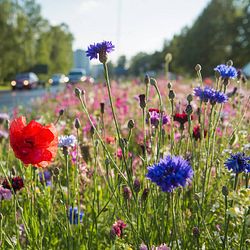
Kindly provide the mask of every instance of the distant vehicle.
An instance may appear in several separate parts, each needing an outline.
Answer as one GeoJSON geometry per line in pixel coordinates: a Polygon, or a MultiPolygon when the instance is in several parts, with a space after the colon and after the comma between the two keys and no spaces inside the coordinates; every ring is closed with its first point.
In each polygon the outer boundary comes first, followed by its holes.
{"type": "Polygon", "coordinates": [[[57,74],[53,74],[52,76],[48,81],[52,86],[55,85],[63,84],[64,83],[68,81],[68,77],[67,77],[63,74],[59,74],[59,73],[57,74]]]}
{"type": "Polygon", "coordinates": [[[68,83],[74,84],[82,82],[85,82],[87,79],[85,70],[81,69],[73,69],[69,72],[68,77],[68,79],[66,79],[68,83]]]}
{"type": "Polygon", "coordinates": [[[19,89],[31,89],[36,88],[39,82],[39,80],[36,74],[32,72],[27,72],[25,73],[20,73],[16,75],[15,79],[11,81],[12,90],[19,89]]]}

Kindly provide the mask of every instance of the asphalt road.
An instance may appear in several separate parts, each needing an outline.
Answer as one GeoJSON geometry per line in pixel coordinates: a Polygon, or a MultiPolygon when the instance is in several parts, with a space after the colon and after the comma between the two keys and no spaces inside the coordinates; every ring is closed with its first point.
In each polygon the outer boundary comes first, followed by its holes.
{"type": "Polygon", "coordinates": [[[22,105],[30,105],[31,102],[36,99],[43,96],[50,91],[50,93],[55,93],[59,91],[59,90],[63,88],[63,86],[53,86],[49,88],[51,89],[40,88],[42,87],[36,89],[30,90],[25,90],[5,91],[0,91],[0,112],[7,109],[7,111],[8,111],[17,106],[22,105]]]}

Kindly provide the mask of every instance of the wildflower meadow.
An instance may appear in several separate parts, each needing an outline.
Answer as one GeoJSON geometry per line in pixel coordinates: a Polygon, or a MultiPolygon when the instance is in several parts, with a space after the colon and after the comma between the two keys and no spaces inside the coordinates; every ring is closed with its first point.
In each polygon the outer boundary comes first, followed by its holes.
{"type": "Polygon", "coordinates": [[[168,81],[168,69],[172,59],[170,53],[166,62],[166,75],[155,79],[146,74],[144,79],[133,78],[118,82],[109,77],[108,56],[116,48],[112,42],[105,41],[88,46],[86,55],[103,66],[104,81],[97,83],[89,82],[76,85],[68,85],[61,91],[55,94],[50,93],[36,101],[29,108],[16,107],[10,117],[6,112],[0,115],[0,249],[118,249],[163,250],[202,249],[206,250],[229,249],[250,250],[249,178],[250,166],[250,120],[249,87],[231,60],[226,63],[214,67],[214,80],[206,84],[202,77],[202,66],[197,64],[192,72],[195,77],[190,81],[168,81]]]}

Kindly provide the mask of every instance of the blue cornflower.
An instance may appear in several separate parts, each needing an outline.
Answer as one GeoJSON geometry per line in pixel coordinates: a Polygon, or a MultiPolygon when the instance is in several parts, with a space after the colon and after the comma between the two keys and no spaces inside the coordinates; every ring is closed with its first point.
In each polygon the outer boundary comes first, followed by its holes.
{"type": "Polygon", "coordinates": [[[73,207],[70,207],[69,212],[69,218],[70,224],[78,224],[78,216],[81,224],[83,217],[84,214],[81,210],[79,215],[78,213],[78,209],[77,207],[71,208],[73,207]]]}
{"type": "Polygon", "coordinates": [[[228,100],[228,96],[222,92],[216,90],[208,86],[207,85],[204,89],[204,90],[200,87],[198,87],[194,88],[194,95],[200,98],[200,100],[206,102],[210,101],[211,104],[220,103],[224,103],[228,100]]]}
{"type": "Polygon", "coordinates": [[[245,154],[240,152],[239,153],[233,154],[231,154],[231,157],[226,160],[225,165],[228,169],[228,170],[232,170],[233,172],[237,174],[243,172],[249,173],[250,171],[250,157],[245,156],[245,154]]]}
{"type": "Polygon", "coordinates": [[[112,43],[111,41],[102,41],[104,42],[94,44],[89,46],[86,52],[87,57],[89,57],[91,61],[93,58],[98,59],[98,55],[99,57],[99,61],[103,63],[107,61],[107,53],[109,53],[113,51],[115,47],[112,43]]]}
{"type": "Polygon", "coordinates": [[[215,71],[219,72],[220,75],[223,79],[228,78],[232,78],[232,79],[237,77],[237,72],[236,68],[232,66],[229,66],[222,64],[214,68],[215,71]]]}
{"type": "Polygon", "coordinates": [[[148,172],[146,176],[149,179],[153,182],[160,186],[163,192],[171,192],[176,188],[180,186],[184,187],[190,179],[192,179],[193,175],[193,171],[191,166],[188,161],[184,160],[182,157],[178,156],[166,156],[158,163],[148,167],[148,172]]]}
{"type": "Polygon", "coordinates": [[[74,135],[70,135],[68,136],[60,136],[59,138],[59,142],[58,146],[61,147],[73,147],[75,146],[77,141],[75,136],[74,135]]]}

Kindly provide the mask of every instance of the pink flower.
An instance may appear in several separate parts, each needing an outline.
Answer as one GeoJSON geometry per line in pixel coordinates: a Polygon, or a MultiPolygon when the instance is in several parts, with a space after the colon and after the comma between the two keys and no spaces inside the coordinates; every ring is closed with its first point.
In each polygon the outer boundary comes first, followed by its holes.
{"type": "Polygon", "coordinates": [[[127,225],[121,220],[117,220],[112,226],[111,232],[115,234],[116,236],[121,237],[122,237],[124,227],[125,229],[127,225]]]}
{"type": "Polygon", "coordinates": [[[11,190],[4,188],[1,186],[0,187],[0,200],[9,200],[13,197],[12,196],[11,190]]]}

